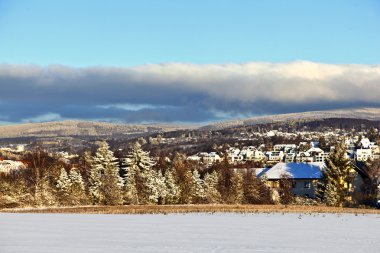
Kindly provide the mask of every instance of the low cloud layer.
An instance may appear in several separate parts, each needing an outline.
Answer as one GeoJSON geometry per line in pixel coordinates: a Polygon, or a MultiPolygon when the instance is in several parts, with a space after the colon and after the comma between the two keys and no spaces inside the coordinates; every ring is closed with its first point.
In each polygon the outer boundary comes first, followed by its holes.
{"type": "Polygon", "coordinates": [[[205,122],[237,117],[293,112],[365,106],[380,106],[380,66],[356,65],[332,65],[298,61],[289,63],[274,64],[270,63],[257,63],[214,65],[199,65],[175,63],[146,65],[132,68],[113,68],[103,67],[73,68],[56,65],[45,67],[30,65],[18,65],[0,64],[0,122],[26,122],[68,119],[102,120],[131,123],[146,122],[205,122]]]}

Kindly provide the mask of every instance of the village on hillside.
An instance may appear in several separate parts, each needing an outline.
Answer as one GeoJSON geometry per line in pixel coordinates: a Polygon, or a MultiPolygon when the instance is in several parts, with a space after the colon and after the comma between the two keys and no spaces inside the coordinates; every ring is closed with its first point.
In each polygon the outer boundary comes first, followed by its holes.
{"type": "MultiPolygon", "coordinates": [[[[175,136],[161,134],[145,137],[141,137],[130,141],[129,148],[123,149],[117,146],[110,148],[115,156],[113,162],[118,165],[118,173],[122,176],[128,172],[127,167],[131,161],[129,157],[134,141],[149,152],[152,167],[163,166],[174,168],[178,156],[193,174],[197,170],[198,180],[204,185],[209,174],[215,170],[220,174],[214,179],[220,183],[220,176],[221,167],[226,166],[236,174],[251,175],[264,184],[268,189],[270,200],[274,203],[281,202],[281,195],[286,187],[289,194],[296,198],[301,198],[307,202],[318,201],[321,185],[325,184],[326,178],[326,169],[334,166],[331,161],[337,145],[344,151],[341,158],[346,160],[350,169],[350,180],[344,183],[344,187],[348,193],[351,203],[375,205],[379,198],[379,170],[380,164],[379,133],[377,128],[361,131],[350,131],[339,129],[331,129],[331,131],[310,131],[288,132],[276,129],[245,132],[233,132],[226,143],[219,140],[224,134],[212,133],[200,134],[196,135],[192,132],[175,136]],[[200,145],[202,138],[216,140],[212,145],[200,145]],[[176,147],[172,152],[164,153],[155,152],[155,149],[164,150],[164,147],[176,147]],[[260,145],[246,145],[250,140],[253,140],[260,145]],[[198,153],[191,152],[198,143],[198,153]],[[368,200],[367,195],[371,195],[373,200],[368,200]]],[[[28,144],[11,144],[0,148],[0,173],[4,175],[16,174],[34,166],[30,159],[36,147],[31,148],[28,144]]],[[[57,160],[58,164],[69,172],[73,168],[80,167],[80,173],[84,180],[90,177],[91,165],[86,165],[87,161],[84,157],[96,156],[95,151],[87,150],[83,153],[73,153],[54,147],[47,154],[57,160]]],[[[174,177],[178,184],[182,183],[183,177],[177,173],[174,177]]],[[[166,168],[158,168],[163,172],[156,175],[158,177],[165,177],[166,168]]],[[[88,193],[90,185],[84,182],[83,189],[88,193]]],[[[56,178],[51,183],[54,188],[58,179],[56,178]]],[[[214,202],[226,202],[220,199],[214,202]]],[[[96,141],[96,149],[100,142],[96,141]]],[[[201,200],[202,203],[210,200],[201,200]]]]}

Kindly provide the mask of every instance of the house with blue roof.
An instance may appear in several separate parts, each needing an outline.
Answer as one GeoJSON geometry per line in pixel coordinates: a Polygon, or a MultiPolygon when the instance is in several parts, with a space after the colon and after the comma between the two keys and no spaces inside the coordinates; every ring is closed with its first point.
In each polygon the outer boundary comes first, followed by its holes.
{"type": "Polygon", "coordinates": [[[288,178],[293,180],[293,193],[298,196],[305,196],[314,198],[316,194],[317,183],[321,180],[323,176],[323,171],[326,164],[319,162],[312,162],[308,163],[278,163],[270,168],[266,168],[262,170],[257,173],[257,177],[267,179],[268,185],[272,190],[277,190],[280,186],[280,180],[284,178],[288,178]]]}

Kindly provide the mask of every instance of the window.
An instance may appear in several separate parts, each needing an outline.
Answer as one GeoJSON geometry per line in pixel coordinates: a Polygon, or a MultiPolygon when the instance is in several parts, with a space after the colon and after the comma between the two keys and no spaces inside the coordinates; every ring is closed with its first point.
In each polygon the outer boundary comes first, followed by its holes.
{"type": "Polygon", "coordinates": [[[309,181],[305,181],[304,184],[304,188],[309,189],[311,188],[311,182],[309,181]]]}
{"type": "Polygon", "coordinates": [[[278,188],[279,186],[279,182],[277,181],[271,181],[271,187],[274,188],[278,188]]]}

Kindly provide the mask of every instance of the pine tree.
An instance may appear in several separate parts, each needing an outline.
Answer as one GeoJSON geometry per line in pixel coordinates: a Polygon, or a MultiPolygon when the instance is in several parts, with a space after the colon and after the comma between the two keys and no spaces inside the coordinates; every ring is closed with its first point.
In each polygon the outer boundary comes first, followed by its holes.
{"type": "Polygon", "coordinates": [[[192,167],[192,165],[186,161],[186,156],[180,153],[176,153],[172,164],[176,182],[180,189],[179,203],[184,204],[192,204],[195,200],[195,196],[196,188],[194,179],[192,171],[196,169],[196,166],[192,167]]]}
{"type": "Polygon", "coordinates": [[[259,190],[257,186],[256,180],[257,180],[255,176],[254,176],[252,172],[247,172],[244,176],[244,181],[243,185],[244,193],[244,202],[248,204],[257,204],[260,194],[259,190]]]}
{"type": "Polygon", "coordinates": [[[350,193],[349,191],[350,185],[353,180],[353,167],[350,161],[346,156],[346,152],[344,146],[341,144],[337,145],[331,153],[328,159],[326,159],[326,168],[324,172],[324,176],[323,181],[324,185],[319,187],[319,195],[324,201],[327,205],[334,206],[342,206],[348,199],[350,193]]]}
{"type": "Polygon", "coordinates": [[[236,183],[238,183],[235,181],[239,181],[235,174],[236,174],[233,169],[229,166],[227,159],[224,163],[218,165],[218,167],[217,167],[219,175],[218,186],[218,191],[220,192],[222,199],[223,202],[229,204],[236,203],[237,193],[236,189],[237,189],[236,183]]]}
{"type": "Polygon", "coordinates": [[[90,177],[90,192],[93,197],[95,202],[108,205],[116,205],[122,203],[122,191],[123,181],[119,174],[119,168],[113,153],[109,148],[109,146],[106,142],[102,142],[96,153],[95,157],[93,157],[93,163],[91,172],[90,177]]]}
{"type": "Polygon", "coordinates": [[[169,168],[165,170],[165,178],[166,192],[165,201],[164,199],[165,204],[177,204],[179,200],[180,194],[180,189],[175,180],[173,170],[169,168]]]}
{"type": "Polygon", "coordinates": [[[377,205],[377,202],[380,198],[380,159],[377,159],[373,160],[368,160],[365,164],[364,168],[363,168],[368,177],[364,179],[364,183],[361,190],[363,194],[362,199],[362,203],[365,204],[374,206],[377,205]]]}
{"type": "Polygon", "coordinates": [[[241,173],[240,172],[236,172],[233,174],[232,181],[232,203],[239,204],[240,204],[243,202],[244,196],[243,181],[243,177],[241,173]]]}
{"type": "Polygon", "coordinates": [[[218,184],[218,173],[215,171],[211,172],[213,173],[207,173],[204,178],[205,192],[205,196],[206,202],[211,203],[219,203],[221,198],[220,194],[217,188],[218,184]]]}
{"type": "Polygon", "coordinates": [[[77,205],[81,204],[85,204],[87,199],[86,198],[85,189],[85,185],[82,177],[78,170],[76,168],[72,168],[69,174],[69,178],[71,182],[71,187],[70,191],[71,191],[72,204],[77,205]]]}
{"type": "Polygon", "coordinates": [[[63,168],[61,168],[61,170],[59,178],[57,181],[56,186],[60,203],[64,204],[65,205],[70,204],[71,194],[71,189],[72,183],[65,169],[63,168]]]}
{"type": "Polygon", "coordinates": [[[137,142],[132,146],[132,151],[128,154],[126,164],[126,171],[128,171],[130,167],[137,166],[140,171],[143,171],[151,168],[156,164],[150,156],[149,152],[143,150],[138,142],[137,142]]]}
{"type": "Polygon", "coordinates": [[[325,186],[324,197],[324,201],[327,205],[332,206],[340,206],[342,201],[340,196],[338,187],[340,186],[334,182],[328,182],[325,186]]]}
{"type": "Polygon", "coordinates": [[[158,204],[164,204],[168,193],[168,189],[166,184],[165,177],[166,176],[162,175],[161,171],[156,171],[156,172],[158,175],[156,182],[157,186],[157,190],[159,193],[158,204]]]}
{"type": "Polygon", "coordinates": [[[190,204],[194,202],[194,198],[196,190],[195,182],[194,180],[193,173],[190,171],[192,170],[187,170],[184,175],[182,180],[179,181],[181,191],[181,197],[180,199],[182,204],[190,204]]]}
{"type": "Polygon", "coordinates": [[[74,205],[85,204],[86,202],[85,186],[81,175],[76,168],[71,169],[69,174],[67,174],[66,169],[62,168],[58,179],[56,183],[56,187],[59,200],[61,204],[66,205],[74,205]]]}
{"type": "Polygon", "coordinates": [[[287,174],[283,174],[280,179],[279,182],[280,186],[278,191],[280,203],[284,205],[286,205],[291,204],[294,200],[294,195],[292,190],[293,188],[293,179],[288,175],[287,174]]]}
{"type": "Polygon", "coordinates": [[[45,176],[37,177],[35,187],[35,192],[34,196],[36,205],[39,206],[50,206],[56,204],[56,199],[54,195],[53,194],[54,190],[50,184],[48,176],[44,175],[45,176]]]}
{"type": "Polygon", "coordinates": [[[165,180],[161,173],[156,171],[151,168],[144,170],[142,174],[145,182],[146,184],[146,190],[147,194],[144,198],[151,204],[155,204],[162,203],[163,200],[166,196],[167,192],[166,187],[165,180]]]}
{"type": "Polygon", "coordinates": [[[244,181],[243,185],[244,193],[244,200],[243,202],[247,204],[272,204],[272,196],[271,192],[269,188],[266,184],[266,178],[265,176],[260,179],[258,179],[255,175],[255,174],[250,171],[248,171],[244,176],[244,181]]]}
{"type": "Polygon", "coordinates": [[[63,168],[61,168],[59,179],[57,181],[56,187],[58,190],[59,191],[66,192],[64,193],[70,194],[71,182],[71,181],[65,169],[63,168]]]}
{"type": "Polygon", "coordinates": [[[139,176],[139,168],[136,166],[130,166],[125,174],[124,179],[124,199],[127,204],[139,204],[140,202],[137,186],[142,184],[137,182],[141,181],[141,176],[139,176]]]}
{"type": "Polygon", "coordinates": [[[97,167],[96,166],[92,166],[90,170],[89,181],[89,194],[92,201],[92,204],[97,205],[95,204],[100,204],[102,201],[102,197],[100,189],[102,185],[101,178],[101,170],[97,167]]]}
{"type": "Polygon", "coordinates": [[[159,194],[157,193],[160,189],[155,188],[162,186],[164,181],[161,174],[161,178],[152,168],[155,164],[154,160],[149,156],[149,152],[142,150],[141,146],[137,141],[133,146],[132,150],[128,155],[126,159],[126,164],[124,176],[124,180],[125,184],[124,191],[125,201],[130,204],[158,203],[159,198],[159,194]]]}
{"type": "Polygon", "coordinates": [[[199,171],[195,169],[192,173],[192,179],[194,186],[194,190],[193,203],[203,203],[205,200],[205,189],[204,182],[200,177],[199,171]]]}

